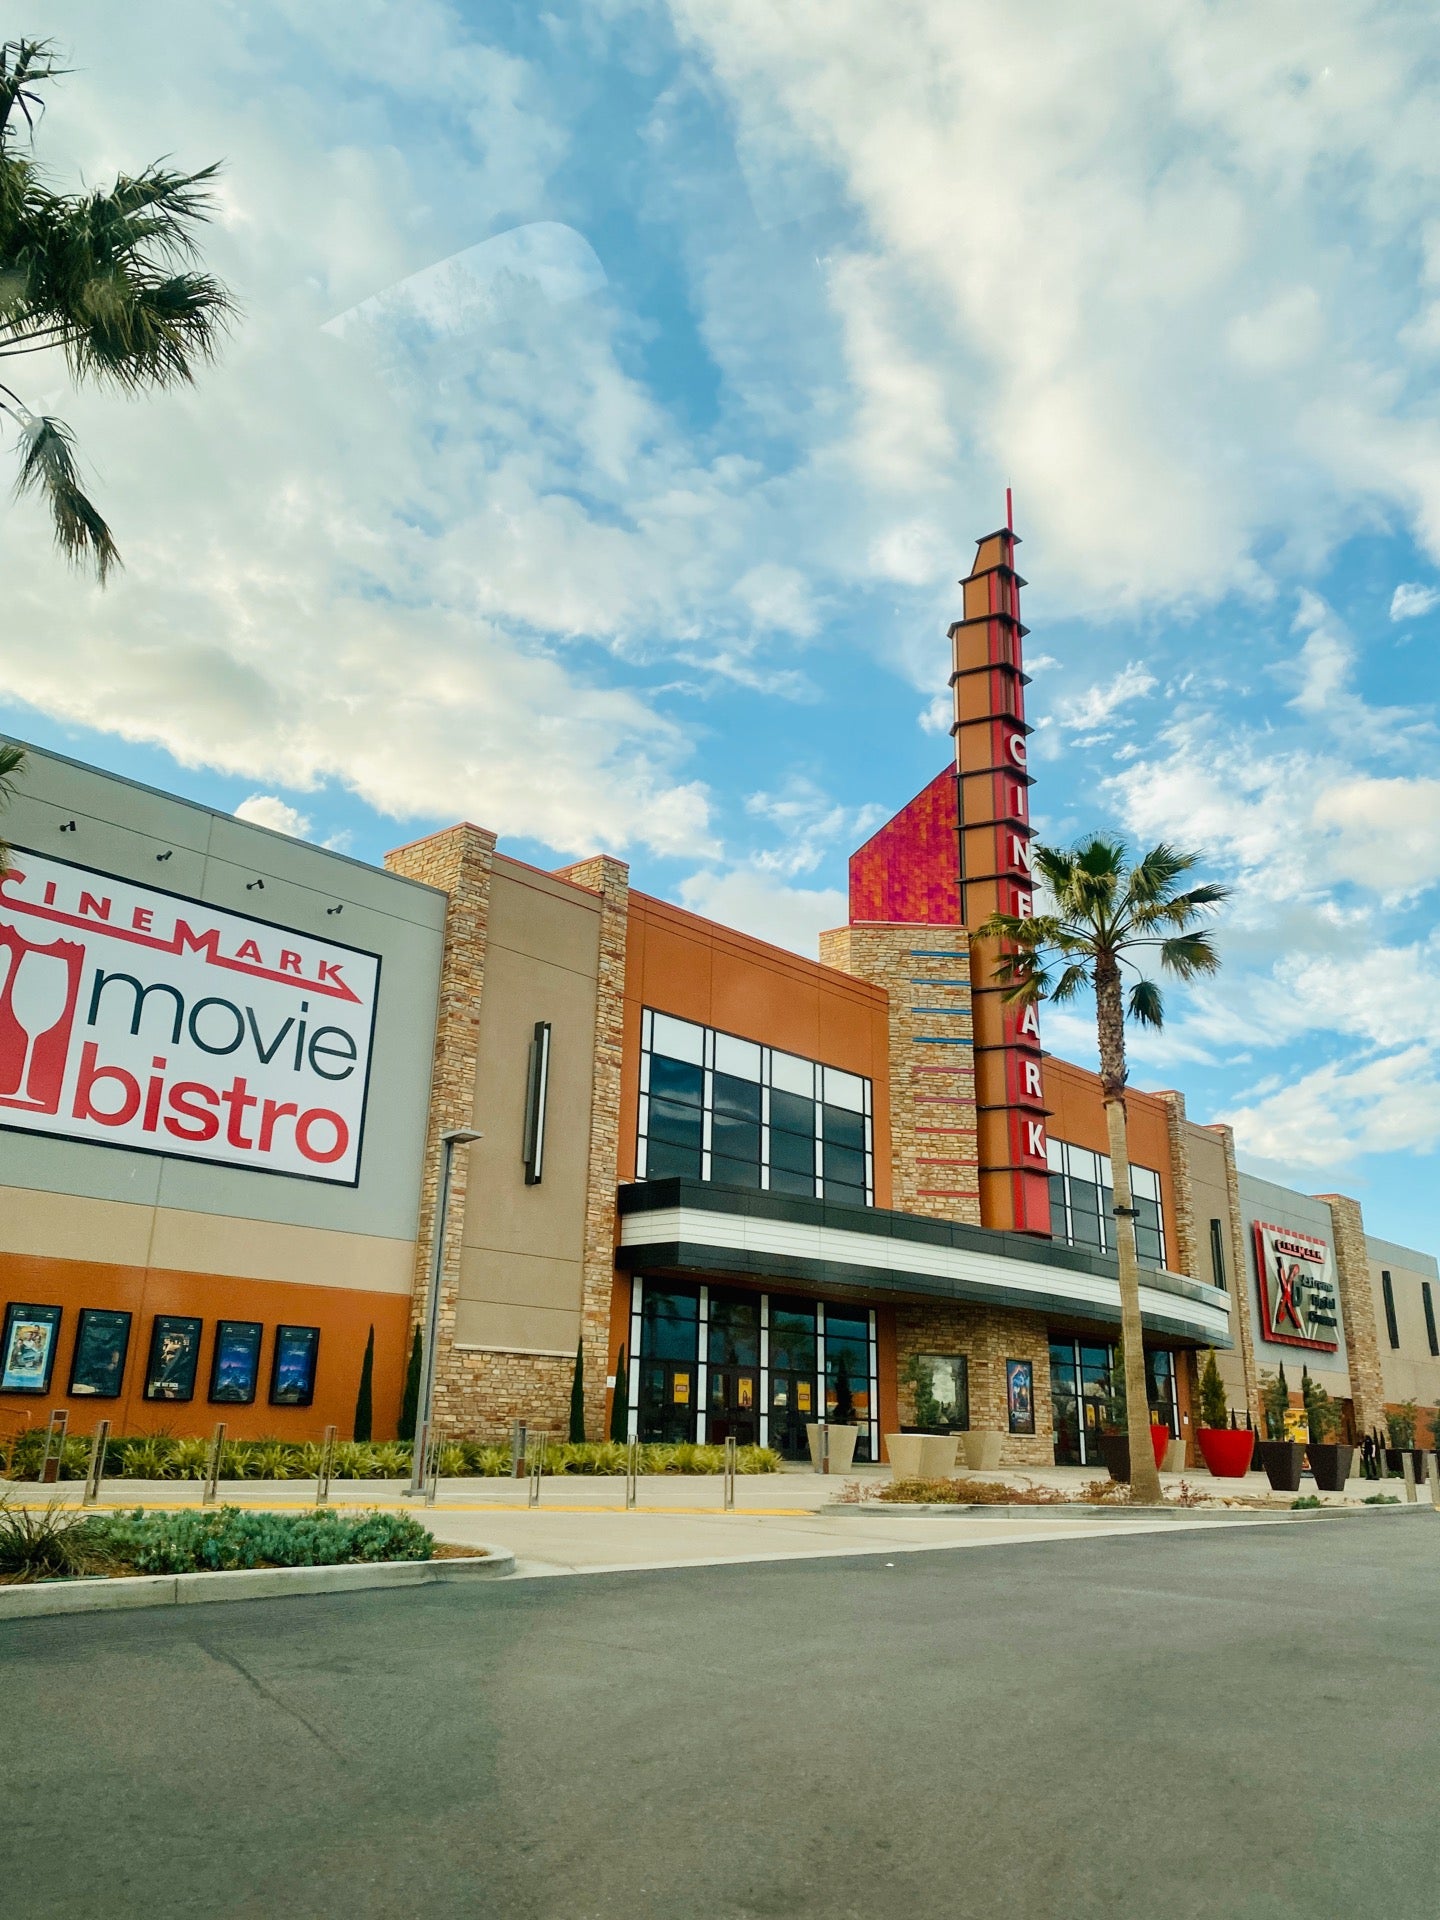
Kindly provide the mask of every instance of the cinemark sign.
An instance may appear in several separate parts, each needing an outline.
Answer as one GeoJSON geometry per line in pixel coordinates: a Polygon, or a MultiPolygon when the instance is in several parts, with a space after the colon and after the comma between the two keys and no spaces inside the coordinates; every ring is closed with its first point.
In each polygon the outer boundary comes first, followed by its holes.
{"type": "Polygon", "coordinates": [[[353,1186],[358,1178],[380,961],[378,956],[17,848],[0,883],[0,1126],[353,1186]]]}
{"type": "Polygon", "coordinates": [[[1329,1247],[1325,1241],[1268,1223],[1254,1222],[1255,1249],[1261,1296],[1263,1335],[1269,1341],[1328,1351],[1338,1349],[1337,1300],[1329,1247]]]}

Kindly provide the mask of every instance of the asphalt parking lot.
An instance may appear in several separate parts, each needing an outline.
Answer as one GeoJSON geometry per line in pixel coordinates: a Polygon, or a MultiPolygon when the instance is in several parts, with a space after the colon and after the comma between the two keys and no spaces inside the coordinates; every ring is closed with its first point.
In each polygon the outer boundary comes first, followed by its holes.
{"type": "Polygon", "coordinates": [[[1433,1784],[1440,1775],[1440,1524],[1416,1512],[1266,1527],[741,1565],[37,1620],[0,1627],[0,1911],[26,1920],[190,1916],[490,1916],[576,1920],[795,1915],[819,1919],[1035,1916],[1431,1918],[1440,1904],[1433,1784]]]}

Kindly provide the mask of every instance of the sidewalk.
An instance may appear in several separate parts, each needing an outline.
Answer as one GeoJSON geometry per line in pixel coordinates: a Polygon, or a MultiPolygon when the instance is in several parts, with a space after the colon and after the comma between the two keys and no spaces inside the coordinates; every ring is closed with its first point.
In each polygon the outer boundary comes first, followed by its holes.
{"type": "MultiPolygon", "coordinates": [[[[641,1476],[636,1511],[625,1511],[623,1478],[561,1475],[543,1480],[538,1508],[529,1508],[527,1482],[489,1478],[443,1479],[433,1508],[405,1498],[400,1481],[334,1481],[330,1504],[413,1511],[443,1542],[498,1545],[516,1554],[518,1577],[970,1548],[1287,1522],[1293,1496],[1272,1494],[1263,1474],[1221,1483],[1204,1474],[1161,1476],[1171,1500],[1185,1487],[1243,1502],[1224,1515],[1209,1510],[1147,1518],[1094,1509],[1081,1516],[1070,1509],[1058,1520],[1041,1507],[1025,1514],[912,1515],[868,1501],[863,1512],[823,1513],[849,1484],[869,1492],[890,1481],[888,1467],[860,1467],[841,1477],[802,1470],[736,1478],[734,1511],[724,1511],[722,1476],[641,1476]]],[[[201,1503],[199,1482],[112,1480],[102,1487],[101,1509],[195,1507],[201,1503]]],[[[293,1512],[315,1505],[315,1482],[221,1482],[219,1502],[293,1512]]],[[[1098,1477],[1088,1469],[1050,1468],[985,1475],[1013,1486],[1044,1485],[1074,1491],[1098,1477]]],[[[81,1483],[67,1481],[54,1488],[14,1482],[10,1496],[32,1506],[58,1497],[68,1506],[79,1505],[81,1483]]],[[[1355,1506],[1375,1492],[1403,1495],[1402,1482],[1355,1482],[1344,1495],[1321,1496],[1326,1505],[1355,1506]]]]}

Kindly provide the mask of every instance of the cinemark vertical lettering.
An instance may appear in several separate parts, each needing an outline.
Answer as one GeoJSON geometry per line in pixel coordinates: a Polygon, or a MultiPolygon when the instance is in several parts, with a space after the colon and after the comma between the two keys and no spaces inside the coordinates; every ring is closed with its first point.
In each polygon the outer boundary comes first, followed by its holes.
{"type": "Polygon", "coordinates": [[[16,848],[11,871],[0,880],[0,1126],[347,1184],[357,1180],[380,963],[375,955],[16,848]]]}

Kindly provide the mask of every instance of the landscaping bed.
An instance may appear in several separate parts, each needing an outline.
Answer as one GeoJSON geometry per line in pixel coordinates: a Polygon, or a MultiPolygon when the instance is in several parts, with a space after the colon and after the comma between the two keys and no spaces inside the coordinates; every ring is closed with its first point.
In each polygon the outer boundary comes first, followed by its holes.
{"type": "Polygon", "coordinates": [[[40,1511],[20,1507],[0,1501],[0,1583],[226,1572],[422,1561],[464,1553],[465,1549],[438,1549],[428,1530],[409,1515],[366,1512],[348,1515],[324,1507],[311,1513],[279,1515],[227,1506],[159,1513],[138,1508],[126,1512],[78,1514],[55,1503],[40,1511]]]}
{"type": "MultiPolygon", "coordinates": [[[[105,1478],[203,1480],[208,1468],[210,1442],[205,1439],[154,1434],[109,1440],[103,1469],[105,1478]]],[[[259,1439],[224,1443],[219,1464],[219,1479],[315,1479],[322,1468],[321,1443],[259,1439]]],[[[412,1448],[410,1442],[345,1442],[335,1444],[330,1469],[335,1479],[404,1479],[412,1472],[412,1448]]],[[[619,1442],[552,1443],[546,1448],[543,1470],[546,1474],[624,1475],[628,1449],[619,1442]]],[[[641,1446],[637,1468],[641,1474],[719,1475],[724,1469],[724,1447],[683,1444],[641,1446]]],[[[437,1464],[441,1477],[511,1477],[512,1463],[510,1448],[461,1439],[442,1443],[437,1464]]],[[[40,1475],[46,1430],[35,1426],[0,1443],[0,1478],[35,1481],[40,1475]]],[[[60,1478],[81,1480],[88,1470],[92,1441],[79,1435],[65,1442],[60,1478]]],[[[780,1471],[781,1457],[770,1448],[744,1447],[738,1450],[737,1470],[747,1475],[780,1471]]]]}

